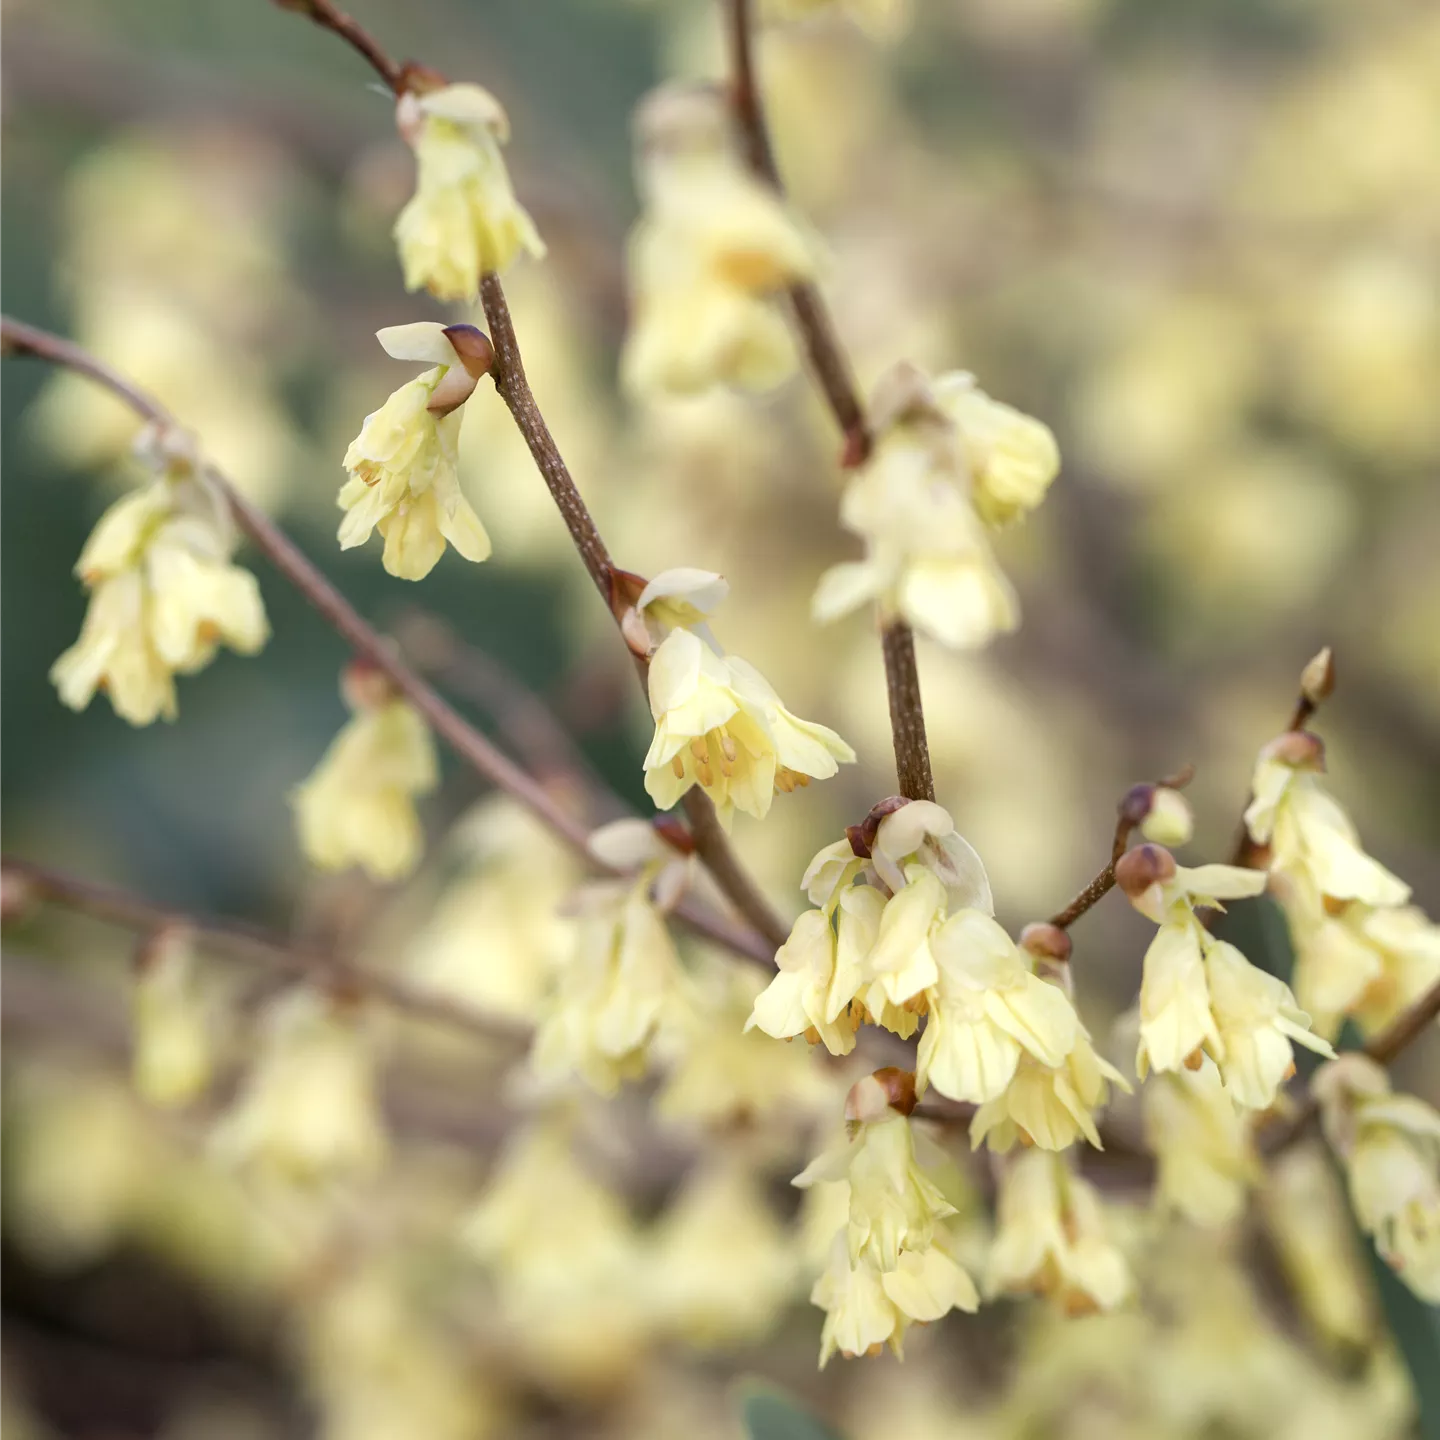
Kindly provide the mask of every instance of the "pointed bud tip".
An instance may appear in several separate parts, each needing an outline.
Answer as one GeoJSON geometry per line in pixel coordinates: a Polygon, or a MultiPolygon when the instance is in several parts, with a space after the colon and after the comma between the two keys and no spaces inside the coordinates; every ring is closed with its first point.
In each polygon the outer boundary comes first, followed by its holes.
{"type": "Polygon", "coordinates": [[[1318,705],[1332,694],[1335,686],[1336,676],[1332,647],[1325,646],[1304,667],[1301,677],[1301,693],[1311,706],[1318,705]]]}

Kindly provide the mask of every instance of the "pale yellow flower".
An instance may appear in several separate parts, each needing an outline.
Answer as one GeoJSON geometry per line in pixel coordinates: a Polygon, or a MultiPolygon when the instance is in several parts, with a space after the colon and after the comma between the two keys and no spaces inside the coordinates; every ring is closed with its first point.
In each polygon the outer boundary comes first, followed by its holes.
{"type": "Polygon", "coordinates": [[[161,1107],[182,1106],[199,1097],[209,1085],[213,1070],[214,1054],[209,1013],[196,983],[192,938],[186,930],[170,927],[155,934],[139,955],[132,1005],[133,1031],[132,1077],[137,1092],[147,1101],[161,1107]]]}
{"type": "Polygon", "coordinates": [[[291,796],[302,851],[312,863],[326,870],[341,870],[357,863],[379,880],[399,878],[414,868],[422,851],[423,834],[413,800],[435,788],[439,769],[429,729],[420,714],[405,699],[388,694],[373,704],[361,703],[311,775],[291,796]]]}
{"type": "Polygon", "coordinates": [[[986,395],[967,372],[954,372],[938,376],[933,384],[937,404],[955,425],[970,479],[971,497],[977,513],[986,524],[996,528],[1020,518],[1039,506],[1060,469],[1060,454],[1051,430],[1040,421],[986,395]]]}
{"type": "Polygon", "coordinates": [[[1152,1076],[1141,1091],[1147,1141],[1157,1160],[1156,1203],[1179,1213],[1196,1225],[1219,1226],[1242,1214],[1249,1191],[1258,1181],[1262,1171],[1252,1143],[1249,1119],[1234,1104],[1213,1061],[1205,1058],[1197,1070],[1182,1069],[1152,1076]]]}
{"type": "Polygon", "coordinates": [[[212,660],[222,642],[239,653],[256,654],[268,638],[269,626],[254,576],[229,562],[237,542],[224,503],[192,464],[175,465],[166,476],[114,503],[100,520],[77,561],[76,572],[92,595],[79,640],[56,661],[50,673],[62,701],[72,709],[84,709],[98,688],[107,691],[117,713],[137,726],[176,715],[173,674],[197,672],[212,660]]]}
{"type": "Polygon", "coordinates": [[[873,39],[882,40],[895,39],[905,28],[911,16],[911,0],[761,0],[760,17],[768,22],[807,21],[837,13],[846,17],[873,39]]]}
{"type": "Polygon", "coordinates": [[[1111,1310],[1123,1303],[1133,1291],[1133,1278],[1124,1256],[1107,1237],[1103,1208],[1096,1190],[1069,1169],[1062,1157],[1042,1150],[1027,1150],[1011,1158],[1002,1174],[998,1207],[998,1227],[987,1270],[986,1293],[1039,1294],[1047,1296],[1066,1314],[1079,1315],[1111,1310]]]}
{"type": "Polygon", "coordinates": [[[1014,1078],[1025,1052],[1045,1066],[1059,1068],[1076,1046],[1081,1028],[1072,1003],[1062,990],[1033,975],[1016,944],[994,920],[977,910],[961,909],[951,916],[929,939],[938,970],[938,981],[928,993],[929,1018],[918,1048],[916,1075],[920,1089],[930,1085],[951,1099],[982,1105],[1001,1096],[1014,1078]]]}
{"type": "Polygon", "coordinates": [[[1347,1054],[1320,1069],[1312,1082],[1326,1136],[1346,1169],[1352,1204],[1361,1227],[1373,1237],[1377,1250],[1412,1291],[1431,1304],[1440,1303],[1440,1112],[1414,1096],[1392,1094],[1386,1071],[1361,1053],[1347,1054]]]}
{"type": "Polygon", "coordinates": [[[1347,813],[1323,787],[1323,749],[1318,740],[1300,731],[1278,737],[1262,750],[1252,780],[1252,800],[1245,813],[1245,824],[1255,843],[1269,846],[1271,870],[1304,878],[1321,894],[1338,899],[1359,900],[1374,906],[1404,905],[1411,888],[1364,851],[1347,813]]]}
{"type": "Polygon", "coordinates": [[[745,1029],[757,1028],[776,1039],[805,1034],[824,1044],[832,1055],[845,1055],[854,1049],[857,1018],[849,1011],[861,978],[860,966],[854,962],[855,938],[859,929],[862,941],[874,935],[866,905],[853,901],[842,909],[841,900],[848,891],[837,897],[835,909],[805,911],[795,922],[790,935],[774,956],[778,973],[756,1000],[745,1029]],[[846,935],[846,965],[840,962],[840,937],[846,935]],[[838,929],[832,926],[832,914],[839,911],[838,929]]]}
{"type": "Polygon", "coordinates": [[[351,478],[341,487],[337,503],[346,513],[337,534],[342,550],[363,544],[377,527],[385,540],[382,563],[389,574],[415,581],[426,576],[444,553],[447,540],[464,558],[479,563],[492,553],[488,534],[461,491],[457,468],[457,449],[462,407],[488,364],[489,341],[473,327],[421,322],[377,331],[381,345],[393,358],[427,362],[434,367],[396,390],[365,422],[342,461],[351,478]]]}
{"type": "Polygon", "coordinates": [[[532,220],[516,199],[500,147],[509,137],[508,118],[492,94],[473,84],[452,84],[422,95],[406,94],[397,105],[397,123],[417,156],[417,190],[396,221],[395,230],[407,290],[427,289],[441,301],[474,301],[482,273],[504,271],[522,250],[538,258],[546,251],[532,220]]]}
{"type": "Polygon", "coordinates": [[[264,1018],[259,1054],[234,1105],[214,1134],[217,1151],[225,1160],[289,1182],[309,1182],[374,1173],[385,1156],[386,1142],[375,1091],[370,1043],[357,1015],[344,1011],[322,995],[308,989],[294,991],[274,1003],[264,1018]]]}
{"type": "Polygon", "coordinates": [[[699,784],[713,801],[727,828],[736,809],[763,819],[777,789],[786,791],[835,774],[840,762],[853,762],[854,752],[832,729],[794,717],[760,674],[738,657],[720,655],[689,629],[676,628],[661,643],[650,659],[648,689],[656,731],[644,762],[647,791],[660,809],[671,808],[693,785],[699,784]]]}
{"type": "Polygon", "coordinates": [[[732,149],[723,99],[702,89],[667,87],[650,99],[640,114],[643,214],[629,241],[632,323],[622,360],[624,382],[632,394],[695,393],[719,384],[766,390],[784,380],[795,368],[796,354],[785,317],[773,302],[780,292],[815,273],[811,248],[780,197],[751,174],[732,149]]]}

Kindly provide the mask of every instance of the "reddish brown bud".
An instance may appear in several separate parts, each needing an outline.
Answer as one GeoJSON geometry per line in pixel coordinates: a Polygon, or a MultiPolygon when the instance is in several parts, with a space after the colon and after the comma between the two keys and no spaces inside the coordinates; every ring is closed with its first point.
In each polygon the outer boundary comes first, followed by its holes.
{"type": "Polygon", "coordinates": [[[1274,760],[1295,769],[1310,770],[1323,772],[1325,768],[1325,750],[1323,741],[1311,732],[1299,730],[1284,733],[1268,743],[1261,752],[1262,759],[1274,760]]]}
{"type": "Polygon", "coordinates": [[[667,845],[681,855],[693,855],[697,848],[693,835],[677,817],[669,814],[659,814],[652,818],[651,824],[654,830],[667,845]]]}
{"type": "Polygon", "coordinates": [[[0,872],[0,921],[9,923],[23,918],[35,902],[35,887],[28,877],[11,870],[0,872]]]}
{"type": "Polygon", "coordinates": [[[1175,876],[1177,867],[1173,856],[1163,846],[1147,843],[1130,850],[1117,861],[1115,868],[1116,883],[1128,897],[1138,897],[1157,883],[1162,884],[1175,876]]]}
{"type": "Polygon", "coordinates": [[[341,694],[352,711],[358,712],[376,709],[396,698],[398,691],[387,674],[369,656],[355,656],[342,671],[340,684],[341,694]]]}
{"type": "Polygon", "coordinates": [[[1047,921],[1027,924],[1020,934],[1019,943],[1027,952],[1039,958],[1063,964],[1069,961],[1073,947],[1071,939],[1065,931],[1047,921]]]}
{"type": "Polygon", "coordinates": [[[462,323],[446,327],[443,332],[460,358],[465,369],[475,380],[487,373],[492,367],[495,357],[495,350],[488,336],[474,325],[462,323]]]}

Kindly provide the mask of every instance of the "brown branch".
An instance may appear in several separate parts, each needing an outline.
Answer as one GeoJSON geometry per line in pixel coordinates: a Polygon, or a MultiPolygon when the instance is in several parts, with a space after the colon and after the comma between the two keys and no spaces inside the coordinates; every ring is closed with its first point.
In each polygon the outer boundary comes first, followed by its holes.
{"type": "Polygon", "coordinates": [[[362,56],[392,91],[399,95],[402,86],[405,67],[389,57],[373,36],[353,18],[329,0],[273,0],[280,8],[299,14],[342,39],[362,56]]]}
{"type": "Polygon", "coordinates": [[[142,934],[177,925],[193,933],[200,945],[240,960],[261,960],[334,987],[367,996],[406,1013],[482,1039],[525,1040],[529,1029],[501,1016],[491,1016],[339,956],[242,921],[195,916],[160,905],[120,889],[105,886],[8,855],[0,860],[0,870],[6,882],[19,885],[25,897],[18,905],[23,914],[25,900],[34,897],[142,934]]]}
{"type": "Polygon", "coordinates": [[[934,801],[935,793],[927,740],[913,634],[909,626],[897,619],[882,625],[882,649],[886,673],[889,708],[899,790],[907,799],[934,801]]]}
{"type": "Polygon", "coordinates": [[[1109,863],[1059,912],[1047,922],[1063,931],[1095,906],[1116,884],[1116,866],[1125,853],[1132,833],[1144,820],[1146,811],[1139,808],[1136,799],[1152,788],[1183,789],[1194,777],[1194,767],[1188,764],[1173,774],[1151,784],[1133,787],[1120,802],[1109,863]]]}
{"type": "MultiPolygon", "coordinates": [[[[593,864],[586,825],[451,707],[358,612],[269,517],[243,497],[213,465],[206,465],[206,475],[227,502],[239,528],[355,651],[371,662],[389,678],[463,761],[534,813],[593,864]]],[[[160,404],[75,344],[7,317],[0,317],[0,345],[5,353],[32,355],[83,373],[111,391],[145,419],[166,427],[177,423],[160,404]]],[[[774,950],[761,936],[687,900],[675,912],[691,927],[751,960],[769,964],[774,950]]]]}

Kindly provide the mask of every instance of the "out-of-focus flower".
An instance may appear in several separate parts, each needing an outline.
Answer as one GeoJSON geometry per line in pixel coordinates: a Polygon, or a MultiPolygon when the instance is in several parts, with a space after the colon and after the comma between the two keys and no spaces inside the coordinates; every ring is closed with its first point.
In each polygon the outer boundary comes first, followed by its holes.
{"type": "Polygon", "coordinates": [[[1156,1198],[1159,1205],[1178,1212],[1194,1224],[1206,1226],[1224,1225],[1242,1213],[1249,1190],[1260,1180],[1261,1168],[1253,1146],[1249,1120],[1226,1091],[1215,1063],[1206,1057],[1198,1069],[1182,1069],[1154,1074],[1141,1090],[1146,1139],[1156,1157],[1158,1170],[1156,1198]]]}
{"type": "Polygon", "coordinates": [[[911,11],[910,0],[761,0],[761,17],[770,23],[801,22],[838,14],[851,20],[875,40],[893,39],[903,31],[909,22],[911,11]]]}
{"type": "Polygon", "coordinates": [[[342,550],[363,544],[377,527],[385,540],[382,562],[388,574],[417,581],[429,573],[444,552],[447,540],[465,559],[481,562],[491,554],[490,538],[460,489],[457,467],[461,409],[494,357],[488,338],[473,326],[421,322],[377,331],[381,345],[393,358],[430,363],[434,367],[392,393],[381,408],[368,416],[342,462],[351,477],[341,488],[337,503],[346,514],[337,533],[342,550]]]}
{"type": "Polygon", "coordinates": [[[650,1285],[662,1324],[698,1347],[731,1346],[760,1339],[769,1331],[795,1284],[796,1247],[772,1209],[749,1166],[734,1154],[700,1162],[657,1224],[649,1263],[650,1285]]]}
{"type": "Polygon", "coordinates": [[[987,1293],[1040,1294],[1048,1297],[1069,1316],[1112,1310],[1124,1302],[1134,1289],[1127,1260],[1108,1238],[1101,1200],[1092,1186],[1071,1171],[1063,1157],[1040,1150],[1022,1152],[1008,1161],[1000,1183],[997,1232],[986,1275],[987,1293]]]}
{"type": "Polygon", "coordinates": [[[1252,799],[1243,818],[1254,843],[1270,847],[1270,869],[1306,880],[1322,895],[1380,906],[1404,905],[1411,888],[1363,851],[1347,813],[1323,787],[1324,749],[1318,738],[1305,732],[1288,732],[1263,747],[1252,780],[1252,799]]]}
{"type": "Polygon", "coordinates": [[[811,247],[779,196],[749,173],[733,150],[726,104],[720,92],[692,87],[664,87],[644,103],[637,121],[644,212],[630,239],[632,323],[622,362],[625,385],[634,394],[695,393],[720,383],[765,390],[786,379],[797,359],[785,318],[772,302],[778,293],[815,273],[811,247]]]}
{"type": "Polygon", "coordinates": [[[407,92],[397,103],[397,126],[415,152],[418,170],[416,192],[396,220],[395,234],[408,291],[425,288],[442,301],[474,301],[481,273],[504,271],[522,250],[541,258],[546,251],[531,218],[516,199],[500,147],[509,137],[508,118],[496,98],[477,84],[452,84],[421,94],[407,92]]]}
{"type": "Polygon", "coordinates": [[[1018,603],[990,548],[987,526],[1016,518],[1038,504],[1059,466],[1053,438],[1043,425],[985,396],[967,375],[943,376],[934,382],[913,366],[901,364],[880,380],[870,411],[876,439],[868,462],[848,486],[840,510],[843,524],[866,541],[866,559],[835,566],[821,578],[812,606],[818,621],[835,619],[869,600],[953,648],[976,648],[1018,625],[1018,603]]]}
{"type": "Polygon", "coordinates": [[[387,1146],[374,1085],[371,1041],[360,1014],[311,989],[297,989],[275,1001],[264,1016],[259,1052],[232,1110],[223,1118],[213,1137],[217,1152],[224,1160],[267,1177],[303,1184],[368,1175],[380,1168],[387,1146]]]}
{"type": "Polygon", "coordinates": [[[168,927],[151,936],[138,953],[132,1006],[133,1034],[132,1075],[137,1092],[148,1102],[162,1107],[183,1106],[198,1097],[210,1083],[214,1060],[210,1021],[205,1001],[196,984],[193,936],[181,927],[168,927]]]}
{"type": "Polygon", "coordinates": [[[853,1087],[845,1110],[854,1138],[817,1158],[792,1182],[803,1189],[819,1181],[847,1180],[849,1189],[848,1224],[835,1236],[828,1266],[814,1287],[811,1301],[827,1311],[819,1363],[823,1366],[837,1349],[848,1357],[877,1352],[887,1344],[899,1353],[909,1324],[935,1321],[953,1308],[974,1311],[980,1298],[968,1274],[952,1255],[953,1241],[943,1223],[959,1212],[921,1162],[909,1119],[893,1102],[882,1071],[853,1087]]]}
{"type": "Polygon", "coordinates": [[[1352,1204],[1361,1227],[1373,1237],[1378,1252],[1412,1291],[1431,1304],[1440,1303],[1440,1112],[1414,1096],[1393,1094],[1385,1070],[1363,1054],[1351,1052],[1321,1068],[1312,1082],[1326,1136],[1345,1167],[1352,1204]]]}
{"type": "Polygon", "coordinates": [[[98,688],[107,692],[117,713],[136,726],[176,716],[174,673],[193,674],[210,663],[222,642],[243,655],[258,653],[270,633],[255,577],[229,562],[237,541],[225,502],[210,486],[180,437],[155,437],[152,459],[164,476],[116,502],[101,516],[74,569],[92,595],[79,640],[54,663],[49,675],[65,705],[84,710],[98,688]]]}
{"type": "Polygon", "coordinates": [[[777,790],[787,791],[835,774],[839,763],[854,761],[854,751],[830,728],[794,717],[760,673],[738,657],[720,655],[689,629],[675,628],[650,657],[648,688],[656,731],[644,762],[646,789],[659,808],[668,809],[698,783],[715,804],[721,821],[727,828],[736,809],[763,819],[777,790]]]}
{"type": "Polygon", "coordinates": [[[326,870],[341,870],[357,863],[378,880],[397,879],[413,869],[422,851],[423,834],[413,801],[434,789],[438,781],[438,764],[429,728],[415,707],[394,692],[380,672],[353,666],[342,689],[353,713],[308,779],[293,792],[292,801],[301,848],[310,862],[326,870]]]}
{"type": "Polygon", "coordinates": [[[1264,873],[1218,864],[1180,868],[1165,848],[1148,844],[1129,851],[1117,865],[1117,880],[1134,907],[1160,926],[1145,956],[1140,996],[1140,1036],[1136,1065],[1142,1078],[1152,1069],[1163,1072],[1198,1068],[1207,1053],[1216,1062],[1228,1093],[1238,1107],[1268,1109],[1293,1065],[1292,1040],[1328,1056],[1334,1054],[1328,1043],[1310,1031],[1309,1020],[1284,982],[1254,967],[1234,945],[1214,939],[1195,916],[1195,906],[1259,894],[1267,885],[1264,873]]]}

